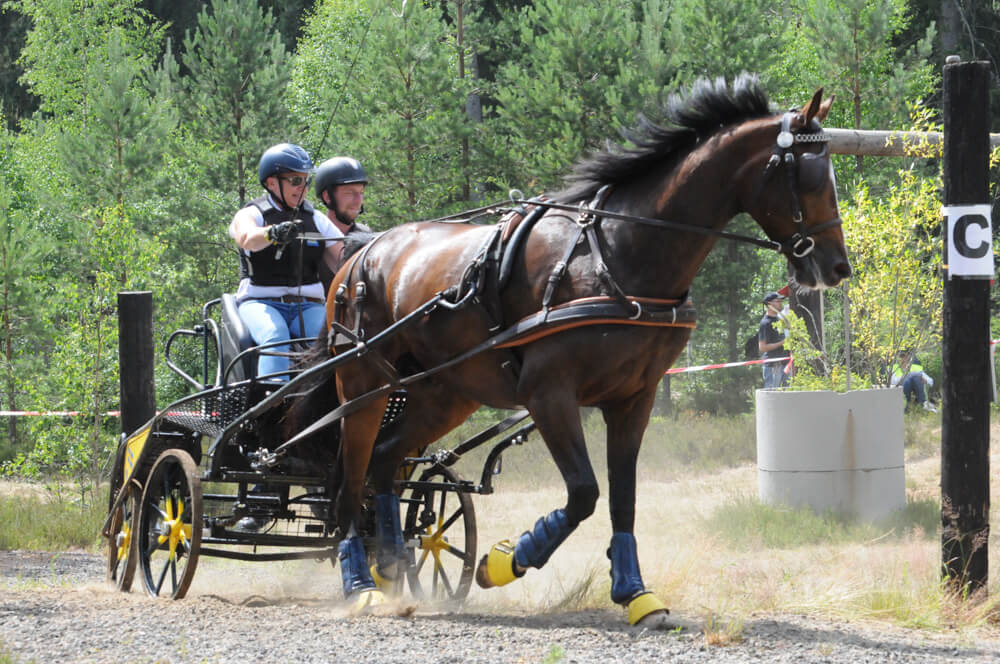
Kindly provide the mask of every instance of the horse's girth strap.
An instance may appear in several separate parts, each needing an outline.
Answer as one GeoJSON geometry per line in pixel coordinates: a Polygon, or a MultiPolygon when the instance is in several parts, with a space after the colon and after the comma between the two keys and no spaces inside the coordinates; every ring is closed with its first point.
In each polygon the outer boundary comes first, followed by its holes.
{"type": "Polygon", "coordinates": [[[598,296],[578,299],[556,306],[546,312],[538,312],[519,321],[508,329],[506,333],[513,333],[511,338],[496,346],[500,348],[520,346],[554,334],[578,327],[596,325],[621,325],[694,328],[696,324],[696,311],[690,300],[667,300],[638,297],[629,297],[626,301],[610,296],[598,296]]]}

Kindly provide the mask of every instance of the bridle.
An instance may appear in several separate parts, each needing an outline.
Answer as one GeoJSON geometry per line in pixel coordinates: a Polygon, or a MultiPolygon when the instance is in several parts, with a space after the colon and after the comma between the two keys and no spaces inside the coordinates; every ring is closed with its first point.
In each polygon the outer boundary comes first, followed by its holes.
{"type": "MultiPolygon", "coordinates": [[[[831,139],[822,129],[818,122],[812,121],[811,131],[806,132],[802,131],[795,132],[791,131],[791,121],[800,115],[798,111],[788,111],[783,116],[774,151],[767,164],[758,193],[764,182],[774,170],[784,165],[785,173],[792,205],[793,219],[796,229],[792,236],[784,242],[779,243],[778,251],[799,258],[804,258],[814,251],[815,242],[812,236],[833,227],[841,225],[842,221],[839,216],[825,222],[807,227],[804,221],[798,194],[802,164],[791,148],[798,143],[828,143],[831,139]]],[[[820,156],[828,157],[828,148],[825,144],[824,149],[820,156]]]]}

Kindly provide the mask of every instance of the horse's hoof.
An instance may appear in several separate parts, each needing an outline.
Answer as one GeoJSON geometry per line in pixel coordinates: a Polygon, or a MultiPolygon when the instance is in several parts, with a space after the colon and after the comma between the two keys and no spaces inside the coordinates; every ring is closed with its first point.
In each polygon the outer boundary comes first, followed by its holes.
{"type": "Polygon", "coordinates": [[[488,588],[505,585],[522,576],[523,572],[518,574],[515,568],[514,553],[514,545],[508,540],[503,540],[495,545],[487,555],[483,556],[477,568],[476,575],[477,584],[483,588],[488,588]]]}
{"type": "Polygon", "coordinates": [[[630,600],[626,606],[628,621],[630,625],[637,625],[647,628],[662,628],[657,623],[669,618],[669,610],[658,597],[651,592],[645,592],[630,600]]]}
{"type": "Polygon", "coordinates": [[[400,578],[389,578],[380,573],[377,565],[370,566],[370,573],[377,589],[384,593],[393,594],[399,594],[401,589],[400,578]]]}
{"type": "Polygon", "coordinates": [[[352,601],[351,606],[352,613],[359,614],[368,613],[377,607],[385,604],[387,600],[383,592],[377,588],[372,588],[359,591],[352,601]]]}

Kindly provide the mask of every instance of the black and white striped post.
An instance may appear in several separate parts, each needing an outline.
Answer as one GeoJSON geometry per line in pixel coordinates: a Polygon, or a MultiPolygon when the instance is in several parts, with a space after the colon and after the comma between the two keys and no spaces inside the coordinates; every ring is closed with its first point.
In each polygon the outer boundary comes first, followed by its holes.
{"type": "Polygon", "coordinates": [[[943,91],[944,131],[944,259],[946,264],[943,293],[942,451],[941,460],[942,522],[942,549],[944,573],[958,590],[971,593],[986,589],[988,580],[989,495],[989,441],[990,395],[985,386],[990,385],[990,280],[994,274],[989,196],[990,108],[989,97],[990,67],[988,62],[960,62],[956,56],[949,57],[944,68],[943,91]]]}

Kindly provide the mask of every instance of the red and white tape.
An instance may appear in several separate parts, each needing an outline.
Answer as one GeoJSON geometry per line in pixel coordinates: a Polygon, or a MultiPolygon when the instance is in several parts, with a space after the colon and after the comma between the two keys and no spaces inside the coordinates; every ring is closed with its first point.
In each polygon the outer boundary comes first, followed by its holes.
{"type": "MultiPolygon", "coordinates": [[[[755,365],[780,362],[787,362],[790,368],[792,361],[791,357],[771,358],[767,359],[704,365],[684,367],[677,367],[669,369],[665,372],[665,375],[693,372],[726,368],[755,365]]],[[[790,369],[786,368],[786,372],[790,369]]]]}
{"type": "MultiPolygon", "coordinates": [[[[664,375],[678,374],[720,369],[780,362],[787,362],[785,373],[789,372],[793,363],[793,357],[786,358],[775,358],[703,365],[671,368],[666,371],[664,375]]],[[[90,415],[90,413],[79,411],[24,411],[0,410],[0,417],[23,416],[69,416],[90,415]]],[[[102,415],[114,417],[120,416],[120,411],[107,411],[102,415]]],[[[1000,340],[990,340],[990,346],[1000,344],[1000,340]]]]}
{"type": "MultiPolygon", "coordinates": [[[[0,410],[0,417],[23,416],[62,416],[64,417],[86,415],[92,415],[92,413],[83,411],[33,411],[11,410],[0,410]]],[[[111,416],[116,417],[120,415],[120,411],[108,411],[100,414],[104,416],[111,416]]]]}

